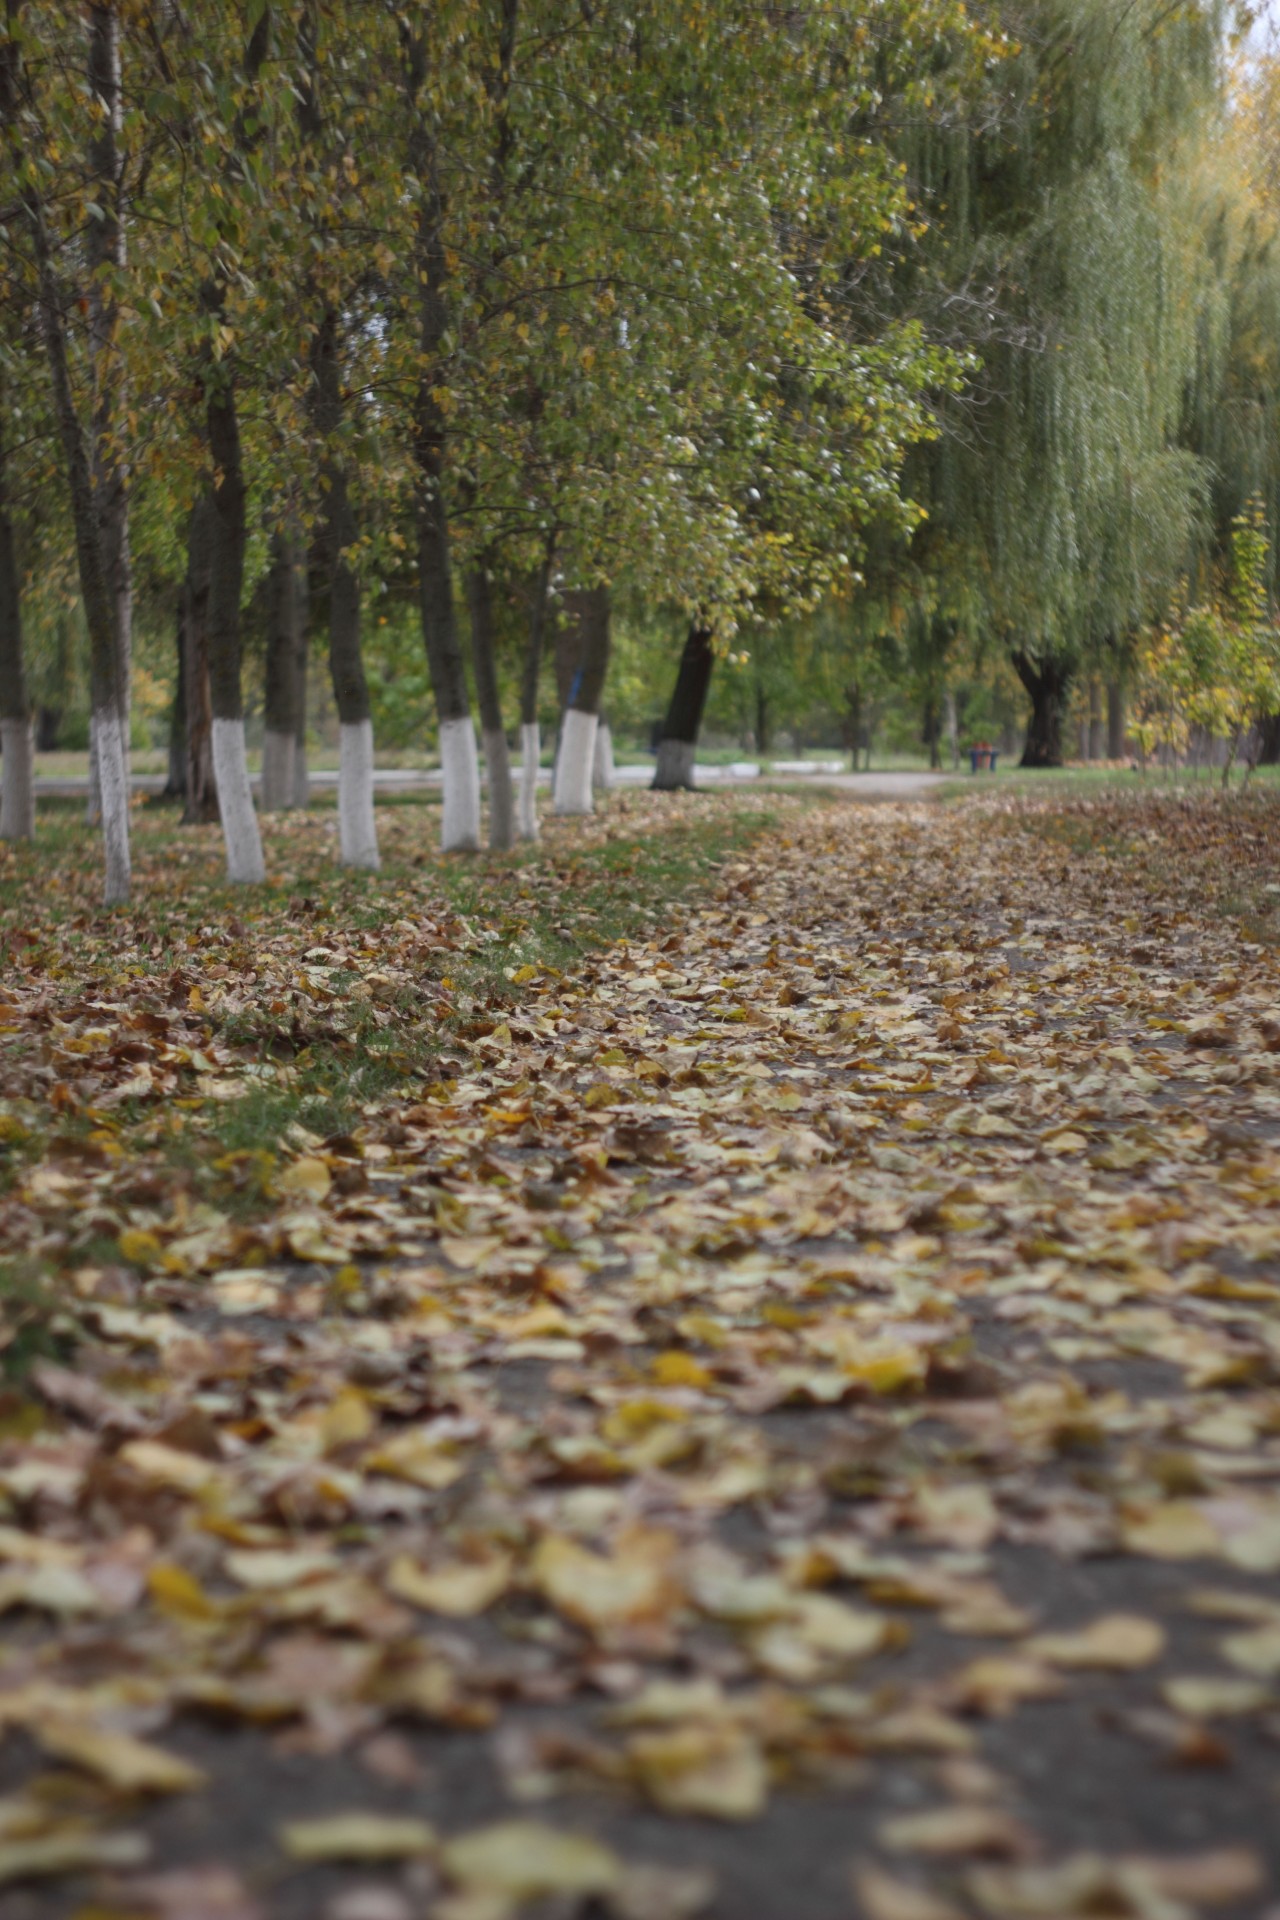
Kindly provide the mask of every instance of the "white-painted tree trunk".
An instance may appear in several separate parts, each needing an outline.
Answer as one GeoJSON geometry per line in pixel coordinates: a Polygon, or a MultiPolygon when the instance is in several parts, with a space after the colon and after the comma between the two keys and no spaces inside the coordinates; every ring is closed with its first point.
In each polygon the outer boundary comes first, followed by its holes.
{"type": "Polygon", "coordinates": [[[247,766],[243,720],[215,718],[212,724],[212,746],[215,782],[226,850],[228,880],[235,884],[261,884],[266,876],[260,835],[247,766]]]}
{"type": "Polygon", "coordinates": [[[600,718],[597,728],[594,748],[592,782],[594,790],[606,792],[611,791],[615,774],[610,723],[600,718]]]}
{"type": "Polygon", "coordinates": [[[29,720],[0,720],[0,762],[2,766],[2,782],[0,786],[0,838],[8,841],[34,839],[35,827],[34,758],[32,728],[29,720]]]}
{"type": "Polygon", "coordinates": [[[129,778],[124,726],[117,714],[101,713],[92,718],[91,733],[95,741],[105,858],[104,901],[108,906],[125,903],[129,898],[131,874],[129,820],[129,778]]]}
{"type": "Polygon", "coordinates": [[[656,760],[655,788],[662,790],[694,787],[695,744],[665,738],[659,743],[656,760]]]}
{"type": "Polygon", "coordinates": [[[539,836],[539,829],[536,798],[540,761],[540,727],[536,722],[522,725],[520,731],[522,758],[519,797],[519,838],[528,841],[536,841],[539,836]]]}
{"type": "Polygon", "coordinates": [[[102,817],[101,792],[99,773],[98,744],[96,736],[97,720],[91,714],[89,726],[88,765],[88,789],[85,813],[86,824],[92,827],[98,826],[102,817]]]}
{"type": "Polygon", "coordinates": [[[340,837],[340,858],[343,865],[374,870],[380,865],[374,809],[374,744],[372,720],[366,719],[360,722],[343,723],[340,728],[340,757],[338,802],[340,837]]]}
{"type": "Polygon", "coordinates": [[[488,844],[491,851],[506,851],[515,843],[515,813],[510,758],[505,732],[497,729],[483,733],[483,748],[487,777],[489,814],[488,844]]]}
{"type": "Polygon", "coordinates": [[[268,729],[264,734],[260,791],[260,803],[262,812],[274,812],[288,809],[293,805],[295,741],[294,734],[268,729]]]}
{"type": "Polygon", "coordinates": [[[553,808],[557,815],[589,814],[593,811],[592,776],[598,716],[570,706],[565,716],[554,777],[553,808]]]}
{"type": "Polygon", "coordinates": [[[470,717],[443,722],[440,728],[439,743],[443,777],[443,805],[442,848],[445,852],[479,850],[481,818],[479,764],[475,730],[470,717]]]}

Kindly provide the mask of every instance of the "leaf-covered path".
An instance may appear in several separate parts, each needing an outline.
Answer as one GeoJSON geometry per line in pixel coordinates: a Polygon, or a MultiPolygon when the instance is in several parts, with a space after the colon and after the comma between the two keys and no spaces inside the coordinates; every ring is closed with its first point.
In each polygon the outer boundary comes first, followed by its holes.
{"type": "MultiPolygon", "coordinates": [[[[0,1597],[9,1614],[0,1679],[0,1920],[159,1915],[175,1920],[485,1920],[582,1912],[632,1920],[925,1920],[1264,1914],[1280,1893],[1280,1316],[1280,998],[1273,920],[1280,824],[1270,805],[1164,798],[1067,804],[820,809],[728,864],[708,905],[677,910],[653,940],[612,946],[571,977],[532,978],[509,1018],[475,1020],[421,1099],[372,1115],[361,1135],[305,1142],[281,1182],[268,1259],[200,1276],[158,1266],[132,1299],[87,1298],[100,1345],[32,1373],[45,1421],[0,1441],[0,1597]]],[[[32,1219],[58,1202],[33,1179],[32,1219]]]]}

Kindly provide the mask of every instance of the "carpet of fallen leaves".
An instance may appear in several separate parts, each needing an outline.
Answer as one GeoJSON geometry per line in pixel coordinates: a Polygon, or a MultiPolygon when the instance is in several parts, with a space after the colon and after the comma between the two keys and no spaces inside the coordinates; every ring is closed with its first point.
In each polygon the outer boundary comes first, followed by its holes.
{"type": "MultiPolygon", "coordinates": [[[[137,1191],[109,1145],[24,1166],[5,1201],[6,1234],[55,1245],[86,1209],[117,1247],[69,1275],[81,1343],[9,1390],[0,1445],[0,1917],[112,1920],[509,1920],[509,1915],[722,1920],[1162,1920],[1274,1913],[1280,1881],[1280,951],[1275,943],[1280,810],[1266,801],[1158,795],[798,812],[649,937],[616,943],[569,974],[530,965],[510,1007],[451,1021],[437,1072],[327,1139],[293,1125],[256,1214],[203,1218],[181,1193],[137,1191]]],[[[215,1101],[257,1065],[251,1045],[206,1062],[91,1042],[92,992],[70,981],[55,1044],[92,1057],[93,1100],[173,1070],[177,1095],[215,1101]]],[[[412,985],[440,930],[406,918],[398,948],[377,943],[343,997],[412,985]]],[[[232,954],[216,987],[178,980],[185,1014],[215,990],[255,1003],[252,969],[232,954]]],[[[312,928],[292,973],[327,996],[335,929],[312,928]]],[[[20,969],[7,980],[15,1059],[31,1056],[20,969]]]]}

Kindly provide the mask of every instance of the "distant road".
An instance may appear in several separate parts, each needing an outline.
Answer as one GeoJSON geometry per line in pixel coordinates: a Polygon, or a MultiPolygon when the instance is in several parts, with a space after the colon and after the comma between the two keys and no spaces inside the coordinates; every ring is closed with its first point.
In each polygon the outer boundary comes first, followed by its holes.
{"type": "MultiPolygon", "coordinates": [[[[702,787],[800,782],[832,789],[855,798],[874,800],[918,798],[948,781],[953,775],[918,771],[850,772],[843,762],[796,762],[773,762],[767,775],[762,775],[759,764],[748,762],[695,767],[695,781],[702,787]]],[[[375,788],[385,793],[439,788],[442,778],[438,769],[377,769],[374,776],[375,788]]],[[[35,776],[36,795],[71,798],[88,795],[88,776],[35,776]]],[[[654,777],[650,765],[623,765],[615,768],[615,786],[647,787],[654,777]]],[[[134,774],[132,784],[134,793],[159,794],[165,786],[165,776],[158,774],[134,774]]],[[[316,769],[308,775],[313,790],[336,789],[339,775],[335,769],[316,769]]],[[[541,785],[550,785],[550,769],[540,770],[541,785]]]]}

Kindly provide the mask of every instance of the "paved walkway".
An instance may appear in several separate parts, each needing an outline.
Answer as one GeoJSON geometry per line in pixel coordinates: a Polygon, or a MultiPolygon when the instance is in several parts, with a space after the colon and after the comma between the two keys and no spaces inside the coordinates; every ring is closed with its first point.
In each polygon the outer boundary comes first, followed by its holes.
{"type": "MultiPolygon", "coordinates": [[[[743,762],[727,766],[701,765],[695,769],[696,785],[707,788],[761,783],[818,786],[868,800],[917,799],[957,776],[947,774],[912,771],[849,772],[843,763],[774,762],[766,776],[756,764],[743,762]]],[[[443,779],[438,769],[376,769],[375,790],[386,793],[439,788],[443,779]]],[[[49,776],[36,774],[36,795],[72,797],[88,795],[87,776],[49,776]]],[[[619,765],[615,771],[616,786],[649,786],[654,773],[649,765],[619,765]]],[[[134,774],[133,792],[155,794],[164,791],[164,775],[134,774]]],[[[335,790],[339,779],[336,769],[316,769],[309,774],[310,785],[317,790],[335,790]]],[[[550,786],[550,770],[541,770],[541,786],[550,786]]]]}

